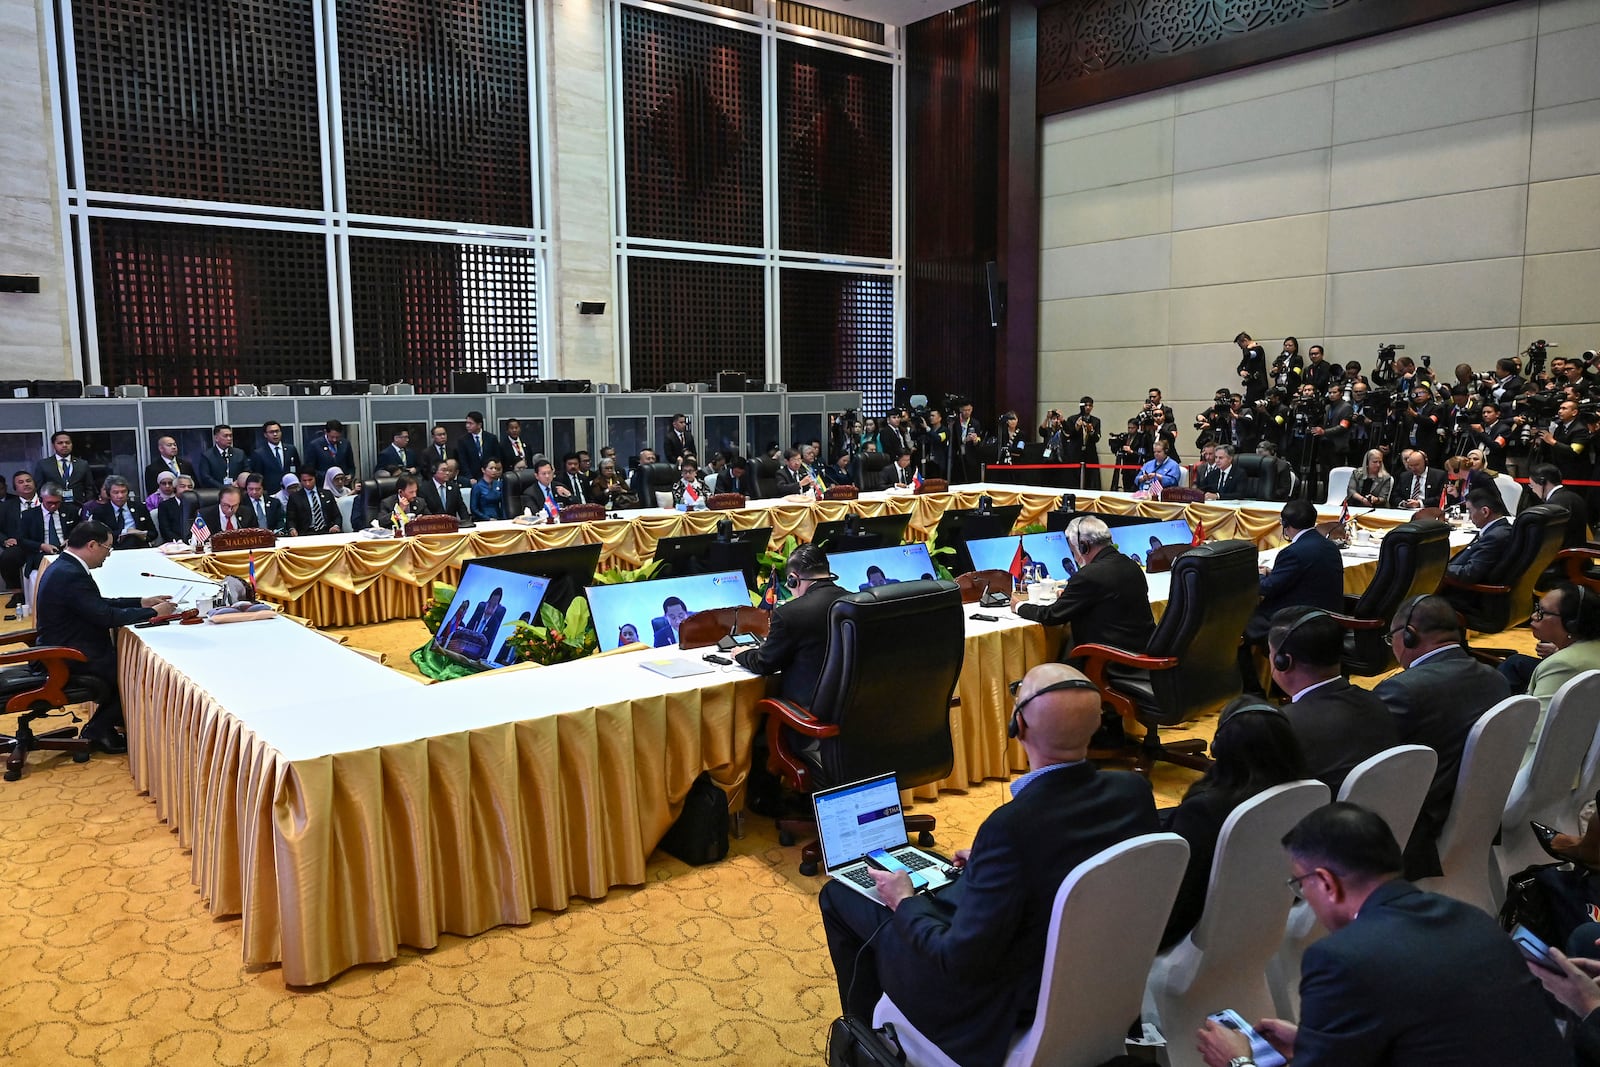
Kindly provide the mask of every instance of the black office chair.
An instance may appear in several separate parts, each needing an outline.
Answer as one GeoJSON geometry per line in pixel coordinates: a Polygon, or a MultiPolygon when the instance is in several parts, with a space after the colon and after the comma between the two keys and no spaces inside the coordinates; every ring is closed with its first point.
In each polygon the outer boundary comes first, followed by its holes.
{"type": "Polygon", "coordinates": [[[1447,574],[1441,580],[1437,590],[1455,607],[1466,628],[1483,633],[1498,633],[1526,620],[1531,613],[1536,584],[1541,574],[1554,560],[1561,550],[1569,513],[1564,507],[1542,504],[1523,510],[1512,525],[1511,543],[1500,563],[1478,583],[1465,583],[1447,574]]]}
{"type": "MultiPolygon", "coordinates": [[[[70,677],[71,663],[86,661],[86,656],[76,649],[61,647],[32,647],[0,655],[0,700],[5,714],[20,713],[15,735],[0,735],[0,754],[7,755],[3,780],[10,782],[21,778],[28,752],[39,750],[71,752],[73,763],[88,762],[93,748],[91,740],[79,737],[77,728],[69,726],[36,734],[31,725],[40,718],[79,703],[96,703],[105,696],[102,682],[85,676],[70,677]]],[[[5,635],[0,644],[30,643],[38,638],[35,629],[5,635]]]]}
{"type": "Polygon", "coordinates": [[[217,506],[221,492],[220,488],[198,488],[185,491],[180,496],[182,503],[183,527],[186,531],[192,528],[195,518],[202,509],[217,506]]]}
{"type": "Polygon", "coordinates": [[[529,506],[524,499],[528,488],[538,479],[530,467],[519,471],[508,471],[503,474],[502,478],[508,517],[514,518],[523,514],[524,509],[529,506]]]}
{"type": "Polygon", "coordinates": [[[865,491],[872,491],[880,488],[883,471],[894,462],[894,458],[884,453],[861,453],[858,458],[858,468],[857,484],[865,491]]]}
{"type": "Polygon", "coordinates": [[[1363,594],[1344,596],[1344,613],[1331,613],[1345,629],[1342,663],[1348,674],[1367,676],[1380,675],[1398,666],[1387,631],[1399,605],[1411,597],[1435,591],[1448,563],[1450,526],[1443,522],[1424,520],[1404,523],[1389,530],[1382,539],[1376,573],[1363,594]]]}
{"type": "Polygon", "coordinates": [[[1263,456],[1253,453],[1243,453],[1235,458],[1234,465],[1244,479],[1241,489],[1241,498],[1248,500],[1274,500],[1280,498],[1280,491],[1286,496],[1286,485],[1281,491],[1278,483],[1279,471],[1277,458],[1263,456]]]}
{"type": "MultiPolygon", "coordinates": [[[[756,709],[768,715],[769,768],[789,789],[805,793],[894,771],[900,790],[944,779],[954,768],[950,708],[964,658],[965,630],[960,588],[951,581],[909,581],[841,597],[830,609],[828,646],[814,696],[808,708],[775,697],[761,701],[756,709]],[[906,668],[907,633],[916,633],[916,667],[906,668]],[[800,738],[816,739],[817,748],[802,748],[800,738]]],[[[811,820],[785,818],[778,823],[781,844],[794,844],[796,832],[810,832],[811,820]]],[[[908,829],[917,830],[924,845],[932,844],[933,816],[920,814],[907,817],[908,829]]],[[[821,848],[814,841],[802,852],[801,874],[816,874],[821,848]]]]}
{"type": "Polygon", "coordinates": [[[644,466],[646,486],[652,495],[650,499],[641,502],[642,507],[654,507],[658,505],[658,500],[654,494],[663,493],[670,495],[673,487],[681,476],[678,466],[672,463],[658,462],[644,466]]]}
{"type": "Polygon", "coordinates": [[[389,496],[397,492],[398,476],[378,475],[365,480],[364,490],[368,516],[379,517],[382,502],[389,496]]]}
{"type": "Polygon", "coordinates": [[[1092,751],[1091,758],[1134,758],[1137,771],[1146,774],[1158,759],[1201,770],[1209,767],[1204,740],[1194,739],[1163,746],[1157,731],[1216,711],[1243,691],[1236,655],[1243,631],[1259,600],[1258,556],[1255,544],[1237,540],[1207,542],[1180,556],[1172,565],[1168,605],[1146,650],[1127,650],[1099,644],[1077,644],[1069,655],[1085,661],[1084,672],[1101,690],[1105,703],[1122,716],[1145,727],[1145,738],[1121,748],[1092,751]]]}

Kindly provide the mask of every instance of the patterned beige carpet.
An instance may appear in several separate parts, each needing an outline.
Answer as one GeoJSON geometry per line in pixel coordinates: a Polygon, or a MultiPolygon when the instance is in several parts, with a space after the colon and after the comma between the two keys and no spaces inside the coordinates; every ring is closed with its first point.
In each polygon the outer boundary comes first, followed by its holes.
{"type": "MultiPolygon", "coordinates": [[[[431,953],[409,951],[389,965],[358,968],[319,988],[287,990],[275,968],[253,973],[241,967],[238,922],[210,918],[190,883],[190,858],[131,783],[124,758],[99,756],[81,767],[59,753],[34,754],[21,782],[0,784],[7,828],[0,846],[0,1049],[19,1065],[413,1065],[814,1064],[822,1062],[825,1030],[839,1007],[814,900],[821,881],[797,874],[798,848],[780,848],[769,822],[753,816],[725,862],[696,870],[658,852],[645,885],[469,939],[449,938],[431,953]]],[[[1003,783],[991,782],[932,804],[944,850],[968,845],[979,823],[1005,796],[1003,783]]],[[[391,665],[410,667],[403,654],[424,639],[420,623],[405,622],[355,630],[351,644],[389,653],[391,665]]],[[[1160,803],[1174,803],[1194,774],[1164,767],[1155,778],[1160,803]]]]}

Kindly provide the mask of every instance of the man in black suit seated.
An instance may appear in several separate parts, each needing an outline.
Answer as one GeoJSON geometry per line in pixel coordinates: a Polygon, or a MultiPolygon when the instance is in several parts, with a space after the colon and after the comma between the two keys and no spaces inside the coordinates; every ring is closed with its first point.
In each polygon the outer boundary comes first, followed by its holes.
{"type": "Polygon", "coordinates": [[[541,512],[547,511],[546,503],[552,501],[558,510],[570,504],[583,501],[584,496],[574,495],[565,482],[556,480],[553,464],[548,459],[540,458],[533,463],[535,480],[525,488],[522,497],[524,506],[537,518],[541,512]]]}
{"type": "Polygon", "coordinates": [[[886,489],[894,487],[912,487],[916,472],[912,464],[912,450],[902,447],[897,451],[895,462],[884,468],[879,477],[879,488],[886,489]]]}
{"type": "Polygon", "coordinates": [[[491,640],[498,631],[504,619],[507,610],[503,603],[503,589],[497,586],[485,601],[479,604],[472,614],[465,629],[482,635],[491,640]]]}
{"type": "Polygon", "coordinates": [[[35,604],[38,623],[38,646],[67,646],[85,653],[87,661],[71,664],[71,674],[96,679],[102,691],[94,714],[79,733],[105,752],[126,752],[126,747],[116,730],[123,724],[117,685],[117,659],[111,629],[157,617],[164,617],[176,611],[168,595],[142,598],[104,598],[90,572],[103,564],[112,551],[112,533],[105,525],[92,520],[79,524],[68,536],[63,550],[41,578],[35,604]]]}
{"type": "Polygon", "coordinates": [[[419,484],[418,496],[423,502],[429,514],[449,514],[464,522],[470,518],[467,502],[464,495],[454,479],[455,469],[454,460],[446,460],[434,468],[430,476],[419,484]]]}
{"type": "Polygon", "coordinates": [[[1511,694],[1508,682],[1497,670],[1475,659],[1466,651],[1455,608],[1442,596],[1426,595],[1408,599],[1397,610],[1389,631],[1393,652],[1403,670],[1382,681],[1373,691],[1393,715],[1401,743],[1426,745],[1439,755],[1436,771],[1406,848],[1404,870],[1409,879],[1442,875],[1435,844],[1451,808],[1462,756],[1470,732],[1483,713],[1511,694]]]}
{"type": "Polygon", "coordinates": [[[1565,486],[1559,468],[1549,462],[1533,465],[1529,472],[1528,484],[1533,500],[1525,499],[1528,507],[1539,502],[1567,508],[1569,515],[1562,544],[1563,548],[1582,547],[1587,543],[1589,522],[1588,509],[1582,496],[1576,491],[1565,486]]]}
{"type": "Polygon", "coordinates": [[[1258,607],[1246,625],[1239,654],[1240,669],[1246,692],[1261,693],[1261,674],[1255,660],[1256,649],[1264,649],[1271,618],[1284,607],[1318,608],[1336,612],[1343,609],[1343,564],[1338,547],[1315,529],[1317,519],[1315,507],[1308,501],[1296,499],[1287,503],[1281,511],[1282,536],[1289,543],[1279,550],[1270,570],[1263,564],[1258,607]]]}
{"type": "Polygon", "coordinates": [[[201,454],[196,474],[200,487],[217,489],[226,484],[234,484],[237,477],[246,470],[247,458],[243,451],[233,447],[233,428],[227,424],[217,424],[213,432],[213,446],[201,454]]]}
{"type": "Polygon", "coordinates": [[[1353,685],[1340,673],[1344,631],[1337,621],[1320,609],[1285,608],[1273,615],[1267,641],[1273,680],[1291,700],[1283,709],[1306,760],[1308,775],[1325,783],[1336,798],[1350,771],[1369,757],[1401,744],[1395,722],[1384,702],[1371,691],[1353,685]]]}
{"type": "Polygon", "coordinates": [[[417,474],[419,459],[417,453],[409,448],[409,431],[403,427],[394,431],[390,443],[378,454],[374,473],[379,476],[386,473],[417,474]]]}
{"type": "Polygon", "coordinates": [[[656,617],[652,620],[653,647],[666,647],[675,646],[679,640],[679,630],[684,620],[691,614],[682,599],[676,596],[669,596],[663,602],[663,615],[656,617]]]}
{"type": "Polygon", "coordinates": [[[316,473],[311,470],[303,470],[300,474],[301,492],[291,493],[288,499],[288,523],[290,536],[309,535],[341,532],[342,516],[336,500],[329,491],[318,486],[316,473]]]}
{"type": "Polygon", "coordinates": [[[145,469],[145,491],[147,496],[157,491],[157,479],[162,472],[171,472],[175,477],[188,474],[192,479],[195,473],[192,463],[178,456],[178,446],[174,438],[164,435],[157,442],[157,457],[145,469]]]}
{"type": "MultiPolygon", "coordinates": [[[[20,590],[22,569],[33,553],[20,541],[23,515],[40,506],[32,474],[27,471],[17,471],[12,478],[13,493],[0,500],[0,561],[0,575],[8,589],[20,590]]],[[[12,594],[12,606],[21,594],[12,594]]]]}
{"type": "Polygon", "coordinates": [[[263,476],[251,473],[246,479],[242,507],[251,513],[254,527],[270,530],[276,534],[282,534],[287,530],[285,509],[275,494],[266,494],[263,476]]]}
{"type": "Polygon", "coordinates": [[[1231,445],[1219,445],[1214,448],[1214,465],[1203,475],[1198,486],[1208,501],[1220,499],[1242,499],[1245,486],[1245,478],[1233,469],[1234,451],[1231,445]]]}
{"type": "Polygon", "coordinates": [[[409,517],[428,514],[426,503],[419,496],[419,481],[411,475],[401,474],[396,481],[396,492],[388,495],[381,501],[377,518],[385,528],[394,529],[396,509],[402,509],[409,517]]]}
{"type": "Polygon", "coordinates": [[[51,436],[51,454],[39,460],[31,471],[36,484],[41,487],[47,484],[56,485],[66,503],[73,506],[68,509],[76,513],[82,506],[95,501],[95,491],[88,462],[72,454],[73,441],[69,433],[58,431],[51,436]]]}
{"type": "Polygon", "coordinates": [[[828,615],[833,603],[848,593],[836,584],[823,548],[810,544],[802,544],[791,553],[785,565],[786,583],[793,595],[773,610],[767,639],[758,647],[741,651],[736,658],[739,665],[758,675],[781,674],[778,696],[807,708],[811,704],[825,654],[828,637],[828,615]]]}
{"type": "Polygon", "coordinates": [[[154,521],[142,501],[131,499],[131,488],[126,479],[116,475],[109,475],[103,484],[107,502],[94,504],[89,511],[90,518],[101,523],[111,530],[117,548],[144,548],[158,543],[159,535],[154,521]]]}
{"type": "Polygon", "coordinates": [[[158,506],[155,518],[161,544],[176,541],[187,541],[190,536],[189,523],[184,522],[183,501],[183,494],[195,489],[194,479],[188,475],[180,475],[177,481],[174,496],[161,502],[158,506]]]}
{"type": "Polygon", "coordinates": [[[217,504],[200,509],[200,514],[209,530],[213,533],[255,527],[255,516],[252,511],[242,506],[243,492],[237,486],[227,485],[220,491],[217,504]]]}
{"type": "Polygon", "coordinates": [[[274,493],[281,486],[284,474],[297,475],[302,467],[302,460],[295,445],[283,441],[283,430],[281,424],[274,420],[269,420],[262,425],[262,443],[250,456],[248,470],[261,476],[264,484],[274,486],[274,493]]]}
{"type": "Polygon", "coordinates": [[[1390,504],[1393,508],[1411,510],[1438,505],[1446,481],[1444,471],[1429,466],[1426,453],[1417,449],[1407,449],[1402,454],[1403,470],[1395,475],[1390,504]]]}
{"type": "Polygon", "coordinates": [[[805,468],[800,450],[790,448],[783,453],[783,461],[775,473],[775,482],[778,496],[803,495],[811,495],[815,485],[815,479],[811,472],[805,468]]]}
{"type": "Polygon", "coordinates": [[[27,553],[23,568],[24,575],[38,568],[41,556],[57,554],[66,545],[72,529],[79,523],[74,509],[66,506],[61,488],[53,483],[46,483],[39,491],[39,507],[24,511],[19,522],[17,540],[27,553]]]}
{"type": "Polygon", "coordinates": [[[1504,558],[1510,547],[1512,532],[1503,497],[1496,489],[1477,487],[1468,492],[1465,503],[1467,515],[1479,531],[1478,536],[1450,560],[1446,568],[1446,574],[1466,583],[1482,582],[1504,558]]]}
{"type": "MultiPolygon", "coordinates": [[[[1275,1018],[1254,1022],[1256,1030],[1296,1067],[1348,1067],[1377,1064],[1440,1067],[1554,1067],[1573,1063],[1538,983],[1529,973],[1522,956],[1493,918],[1471,905],[1421,890],[1400,877],[1401,853],[1392,831],[1378,815],[1352,804],[1330,804],[1308,814],[1284,839],[1294,887],[1330,934],[1309,946],[1302,960],[1299,1025],[1275,1018]]],[[[1207,1067],[1251,1062],[1249,1040],[1241,1034],[1208,1021],[1195,1037],[1207,1067]]]]}
{"type": "Polygon", "coordinates": [[[1027,754],[1030,772],[1011,782],[1012,802],[998,806],[978,828],[972,847],[954,853],[963,876],[934,895],[916,895],[904,872],[871,871],[882,904],[831,881],[821,891],[819,904],[844,1011],[868,1019],[881,993],[887,993],[920,1031],[963,1067],[996,1067],[1004,1060],[1010,1037],[1033,1020],[1039,990],[1054,899],[1063,879],[1079,864],[1111,845],[1158,829],[1150,784],[1132,771],[1100,771],[1086,759],[1090,739],[1100,721],[1100,694],[1076,669],[1053,662],[1029,670],[1016,692],[1011,728],[1027,754]]]}

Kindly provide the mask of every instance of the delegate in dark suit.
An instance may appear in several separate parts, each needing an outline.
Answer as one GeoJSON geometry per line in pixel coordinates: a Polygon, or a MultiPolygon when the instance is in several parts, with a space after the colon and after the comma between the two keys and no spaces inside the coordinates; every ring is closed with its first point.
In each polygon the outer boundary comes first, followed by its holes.
{"type": "Polygon", "coordinates": [[[1422,479],[1420,496],[1413,496],[1417,488],[1416,476],[1404,469],[1394,476],[1390,505],[1393,508],[1402,508],[1407,500],[1418,500],[1423,507],[1437,504],[1445,485],[1445,473],[1439,469],[1428,466],[1422,479]]]}
{"type": "Polygon", "coordinates": [[[497,435],[485,430],[478,435],[482,443],[470,433],[463,434],[457,441],[454,456],[456,460],[459,475],[463,478],[474,481],[481,478],[483,464],[492,458],[498,459],[502,458],[497,435]]]}
{"type": "Polygon", "coordinates": [[[913,484],[913,478],[916,472],[915,466],[902,467],[896,462],[884,468],[879,477],[879,488],[887,488],[899,486],[909,486],[913,484]]]}
{"type": "Polygon", "coordinates": [[[251,512],[253,526],[281,533],[286,527],[286,512],[281,502],[273,495],[262,496],[258,502],[247,497],[241,501],[240,510],[251,512]]]}
{"type": "Polygon", "coordinates": [[[1067,583],[1055,601],[1045,605],[1022,603],[1015,608],[1021,618],[1049,625],[1071,624],[1071,634],[1062,647],[1063,653],[1076,644],[1098,643],[1142,652],[1149,642],[1155,628],[1144,571],[1133,561],[1115,550],[1114,546],[1105,545],[1087,561],[1067,583]]]}
{"type": "Polygon", "coordinates": [[[175,496],[160,503],[155,517],[161,543],[188,540],[190,535],[190,524],[184,522],[182,497],[175,496]]]}
{"type": "MultiPolygon", "coordinates": [[[[219,505],[213,505],[208,507],[201,508],[199,513],[212,533],[222,531],[224,527],[219,505]]],[[[235,511],[233,516],[236,528],[254,528],[256,524],[256,518],[252,510],[246,506],[246,502],[241,502],[235,511]]]]}
{"type": "Polygon", "coordinates": [[[325,433],[313,439],[309,448],[309,461],[311,468],[318,474],[320,483],[322,475],[332,467],[337,466],[345,473],[355,477],[353,452],[350,442],[342,437],[337,443],[330,442],[325,433]]]}
{"type": "Polygon", "coordinates": [[[1544,1067],[1572,1064],[1571,1054],[1560,1037],[1541,988],[1502,929],[1482,910],[1397,879],[1372,890],[1352,922],[1306,949],[1300,981],[1301,1018],[1294,1048],[1294,1067],[1357,1067],[1384,1064],[1424,1067],[1544,1067]]]}
{"type": "Polygon", "coordinates": [[[1245,628],[1245,637],[1257,643],[1265,638],[1271,616],[1279,609],[1293,605],[1339,612],[1343,606],[1343,565],[1338,546],[1312,528],[1300,532],[1291,543],[1279,551],[1271,571],[1260,580],[1261,601],[1245,628]]]}
{"type": "Polygon", "coordinates": [[[1472,728],[1485,711],[1510,695],[1509,683],[1498,671],[1480,662],[1459,647],[1446,647],[1412,663],[1408,668],[1384,680],[1373,691],[1394,718],[1401,743],[1425,745],[1438,753],[1437,769],[1405,850],[1405,873],[1413,879],[1441,875],[1436,843],[1451,808],[1464,748],[1472,728]]]}
{"type": "Polygon", "coordinates": [[[74,510],[94,500],[96,495],[89,464],[75,457],[68,457],[63,461],[53,454],[38,461],[31,472],[37,488],[41,489],[47,484],[54,483],[69,492],[68,501],[75,505],[74,510]]]}
{"type": "Polygon", "coordinates": [[[63,646],[77,649],[87,656],[86,662],[70,664],[72,675],[87,675],[100,681],[105,689],[105,698],[99,702],[94,715],[79,733],[86,737],[109,737],[114,727],[121,723],[120,702],[117,695],[117,659],[111,629],[154,618],[156,610],[141,606],[139,598],[104,598],[86,565],[65,551],[43,573],[36,596],[36,616],[38,623],[38,646],[63,646]]]}
{"type": "Polygon", "coordinates": [[[455,515],[460,521],[467,521],[470,517],[464,497],[459,486],[453,481],[445,483],[443,490],[436,479],[429,477],[419,484],[418,497],[426,506],[429,514],[446,514],[455,515]]]}
{"type": "Polygon", "coordinates": [[[158,458],[145,468],[144,474],[145,494],[149,495],[157,491],[157,479],[162,472],[170,472],[176,475],[188,474],[192,479],[196,477],[193,465],[188,461],[181,458],[175,458],[170,465],[165,459],[158,458]]]}
{"type": "Polygon", "coordinates": [[[276,454],[271,447],[264,445],[252,452],[249,458],[249,470],[262,476],[264,486],[274,492],[282,485],[282,479],[285,474],[297,475],[304,466],[296,446],[282,442],[276,454]]]}
{"type": "Polygon", "coordinates": [[[1367,758],[1401,744],[1395,722],[1383,700],[1370,691],[1353,685],[1341,676],[1306,693],[1298,700],[1282,708],[1306,758],[1309,775],[1327,784],[1331,796],[1336,797],[1350,771],[1367,758]]]}
{"type": "Polygon", "coordinates": [[[676,464],[684,453],[699,457],[694,436],[687,428],[681,433],[669,428],[663,439],[663,455],[666,462],[676,464]]]}
{"type": "Polygon", "coordinates": [[[403,452],[392,443],[379,452],[375,465],[374,474],[381,474],[391,469],[397,469],[404,473],[416,473],[419,455],[416,451],[408,447],[403,452]]]}
{"type": "Polygon", "coordinates": [[[485,621],[485,613],[488,606],[488,601],[484,601],[477,606],[470,618],[466,629],[484,634],[492,639],[499,629],[504,620],[507,609],[503,603],[497,603],[485,621]]]}
{"type": "Polygon", "coordinates": [[[1589,520],[1588,509],[1583,498],[1574,490],[1562,486],[1556,489],[1542,502],[1567,509],[1569,516],[1562,545],[1563,548],[1582,547],[1587,543],[1589,520]]]}
{"type": "Polygon", "coordinates": [[[1474,583],[1484,581],[1505,556],[1510,547],[1512,531],[1510,523],[1503,516],[1497,518],[1482,529],[1474,540],[1453,557],[1447,565],[1446,574],[1465,582],[1474,583]]]}
{"type": "Polygon", "coordinates": [[[778,496],[786,496],[806,493],[810,491],[810,487],[801,487],[800,478],[806,477],[809,473],[802,466],[798,471],[791,469],[786,462],[779,466],[774,475],[774,479],[778,496]]]}
{"type": "MultiPolygon", "coordinates": [[[[381,524],[386,528],[392,529],[394,525],[394,512],[399,501],[399,493],[389,495],[382,500],[379,507],[378,518],[381,524]]],[[[413,516],[429,514],[426,504],[421,498],[419,489],[418,495],[408,502],[405,509],[407,514],[413,516]]]]}
{"type": "Polygon", "coordinates": [[[1003,1061],[1013,1031],[1031,1021],[1036,1006],[1053,901],[1062,881],[1076,866],[1110,845],[1158,829],[1149,782],[1128,771],[1100,771],[1086,761],[1048,770],[991,813],[979,827],[963,877],[935,896],[921,895],[903,900],[891,916],[878,904],[835,883],[824,887],[821,899],[823,920],[842,993],[854,974],[856,1002],[845,1009],[869,1014],[878,985],[918,1028],[962,1067],[994,1067],[1003,1061]],[[869,954],[858,952],[863,939],[882,922],[869,954]],[[875,965],[876,982],[866,969],[875,965]]]}
{"type": "Polygon", "coordinates": [[[741,652],[736,658],[740,666],[758,675],[782,674],[778,696],[807,708],[812,702],[825,655],[828,636],[828,615],[833,603],[848,593],[831,580],[817,580],[804,594],[777,606],[772,613],[768,637],[761,646],[741,652]]]}
{"type": "Polygon", "coordinates": [[[1205,493],[1215,493],[1219,499],[1242,499],[1245,480],[1241,474],[1231,466],[1225,470],[1213,467],[1202,476],[1198,488],[1205,493]]]}
{"type": "Polygon", "coordinates": [[[231,448],[224,451],[212,446],[201,454],[196,474],[197,483],[200,487],[217,489],[226,484],[234,484],[236,477],[247,469],[245,453],[241,449],[231,448]]]}
{"type": "Polygon", "coordinates": [[[142,543],[137,539],[131,539],[127,545],[122,544],[124,523],[118,521],[117,514],[118,508],[109,502],[95,504],[91,507],[89,517],[104,524],[112,531],[117,547],[142,547],[159,543],[159,532],[155,522],[148,510],[141,501],[129,499],[122,508],[133,520],[132,530],[145,535],[142,543]]]}
{"type": "Polygon", "coordinates": [[[316,488],[321,510],[322,524],[316,522],[305,491],[291,493],[288,498],[288,523],[291,533],[298,535],[319,534],[327,533],[332,528],[341,526],[342,518],[337,502],[330,492],[320,488],[316,488]]]}
{"type": "MultiPolygon", "coordinates": [[[[37,568],[42,553],[42,546],[47,542],[45,518],[47,513],[41,505],[21,514],[16,534],[19,545],[25,549],[28,555],[23,570],[30,571],[37,568]]],[[[60,528],[59,546],[63,546],[77,522],[75,515],[76,509],[72,509],[63,504],[56,513],[60,528]]]]}

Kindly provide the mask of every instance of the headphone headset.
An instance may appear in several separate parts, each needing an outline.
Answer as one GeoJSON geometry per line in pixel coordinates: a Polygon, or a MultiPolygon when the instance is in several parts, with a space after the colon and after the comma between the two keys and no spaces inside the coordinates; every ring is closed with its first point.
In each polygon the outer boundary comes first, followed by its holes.
{"type": "MultiPolygon", "coordinates": [[[[1586,597],[1586,589],[1582,584],[1574,583],[1573,587],[1577,590],[1577,597],[1570,614],[1564,613],[1560,615],[1561,622],[1566,630],[1576,639],[1583,639],[1594,635],[1583,631],[1594,629],[1593,627],[1585,628],[1582,623],[1582,610],[1584,606],[1586,597]]],[[[1567,599],[1563,597],[1563,604],[1567,599]]]]}
{"type": "Polygon", "coordinates": [[[1422,594],[1412,599],[1407,611],[1401,632],[1402,645],[1408,649],[1415,649],[1421,642],[1420,634],[1412,625],[1412,619],[1415,612],[1422,602],[1433,598],[1435,594],[1422,594]]]}
{"type": "Polygon", "coordinates": [[[803,577],[794,573],[786,574],[785,584],[788,589],[795,590],[801,581],[837,580],[838,575],[830,571],[822,574],[803,577]]]}
{"type": "Polygon", "coordinates": [[[1272,655],[1272,667],[1280,672],[1286,672],[1293,668],[1294,657],[1284,650],[1294,633],[1303,625],[1316,618],[1329,617],[1329,613],[1322,609],[1311,609],[1293,622],[1278,641],[1278,650],[1272,655]]]}
{"type": "Polygon", "coordinates": [[[1018,738],[1022,729],[1027,725],[1021,714],[1022,709],[1025,705],[1038,697],[1051,692],[1070,690],[1092,690],[1098,692],[1097,687],[1087,679],[1073,678],[1050,684],[1038,690],[1025,699],[1015,704],[1007,727],[1007,737],[1013,739],[1018,738]]]}

